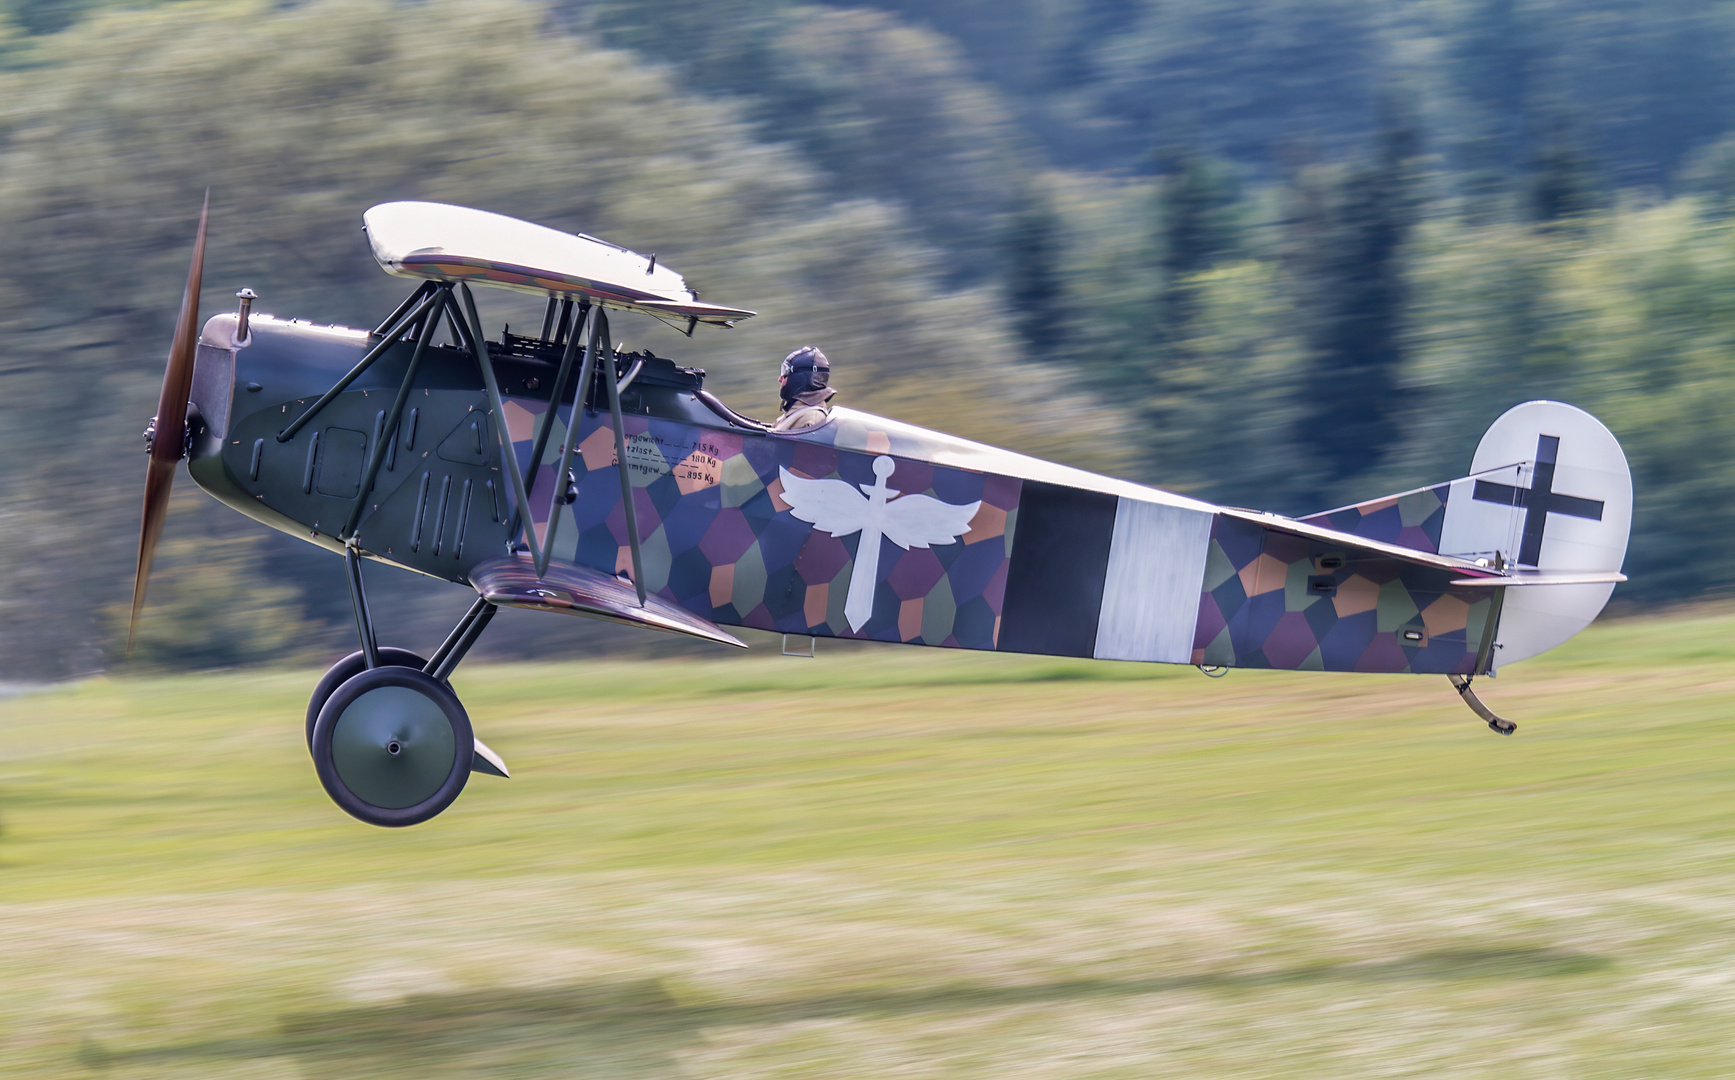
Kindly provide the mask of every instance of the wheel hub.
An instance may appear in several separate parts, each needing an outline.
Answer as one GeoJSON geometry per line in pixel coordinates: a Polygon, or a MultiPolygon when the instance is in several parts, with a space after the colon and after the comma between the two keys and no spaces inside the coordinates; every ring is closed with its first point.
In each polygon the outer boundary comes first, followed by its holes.
{"type": "Polygon", "coordinates": [[[347,706],[337,720],[332,735],[332,762],[345,785],[365,802],[387,809],[399,809],[415,805],[437,794],[451,772],[456,748],[451,725],[437,703],[406,687],[384,686],[369,690],[347,706]]]}

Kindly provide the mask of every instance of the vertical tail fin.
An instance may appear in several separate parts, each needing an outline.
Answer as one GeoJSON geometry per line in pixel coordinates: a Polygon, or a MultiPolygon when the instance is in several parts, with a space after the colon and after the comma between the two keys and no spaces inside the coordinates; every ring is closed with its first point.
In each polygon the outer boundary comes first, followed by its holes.
{"type": "MultiPolygon", "coordinates": [[[[1530,401],[1508,410],[1485,432],[1473,459],[1471,475],[1452,482],[1439,537],[1439,553],[1486,560],[1493,565],[1557,572],[1607,573],[1620,570],[1626,551],[1631,521],[1632,487],[1627,461],[1614,435],[1593,416],[1572,406],[1552,401],[1530,401]]],[[[1606,582],[1507,588],[1491,664],[1497,668],[1554,648],[1587,626],[1600,613],[1615,585],[1606,582]]]]}

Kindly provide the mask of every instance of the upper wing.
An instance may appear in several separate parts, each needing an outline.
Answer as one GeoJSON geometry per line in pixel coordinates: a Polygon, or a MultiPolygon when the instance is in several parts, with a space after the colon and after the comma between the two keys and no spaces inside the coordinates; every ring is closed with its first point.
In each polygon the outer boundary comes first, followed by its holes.
{"type": "Polygon", "coordinates": [[[790,504],[792,514],[799,519],[811,523],[836,538],[861,530],[867,521],[868,500],[846,481],[831,479],[812,479],[799,477],[780,465],[779,469],[784,501],[790,504]]]}
{"type": "Polygon", "coordinates": [[[907,549],[950,544],[969,529],[971,521],[981,506],[980,501],[959,505],[946,503],[925,495],[912,494],[902,496],[887,503],[882,533],[900,547],[907,549]]]}
{"type": "Polygon", "coordinates": [[[441,281],[478,283],[543,296],[583,297],[607,307],[681,317],[723,327],[755,314],[751,311],[702,302],[680,274],[648,257],[585,234],[570,234],[522,220],[466,207],[415,201],[378,203],[364,214],[365,229],[376,260],[390,274],[441,281]]]}

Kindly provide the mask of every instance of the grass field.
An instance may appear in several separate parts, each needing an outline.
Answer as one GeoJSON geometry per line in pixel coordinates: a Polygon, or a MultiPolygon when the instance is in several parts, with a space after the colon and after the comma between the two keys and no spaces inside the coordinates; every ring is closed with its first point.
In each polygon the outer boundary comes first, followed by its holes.
{"type": "Polygon", "coordinates": [[[448,814],[414,830],[376,831],[340,815],[320,790],[302,744],[301,715],[315,672],[101,681],[0,701],[0,1077],[119,1077],[1674,1077],[1735,1076],[1735,616],[1702,613],[1607,624],[1486,686],[1489,703],[1521,723],[1510,740],[1488,733],[1440,679],[1229,673],[888,649],[820,647],[820,657],[464,668],[454,680],[482,734],[513,766],[513,780],[478,777],[448,814]]]}

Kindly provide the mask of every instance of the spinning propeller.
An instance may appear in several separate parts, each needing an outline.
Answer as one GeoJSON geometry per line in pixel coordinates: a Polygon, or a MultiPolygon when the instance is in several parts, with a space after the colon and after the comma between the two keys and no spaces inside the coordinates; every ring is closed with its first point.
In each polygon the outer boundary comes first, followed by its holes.
{"type": "Polygon", "coordinates": [[[186,426],[199,322],[199,301],[210,195],[207,189],[202,209],[193,254],[155,416],[146,435],[150,446],[127,648],[130,655],[146,591],[151,565],[167,513],[174,476],[186,444],[186,426]]]}

